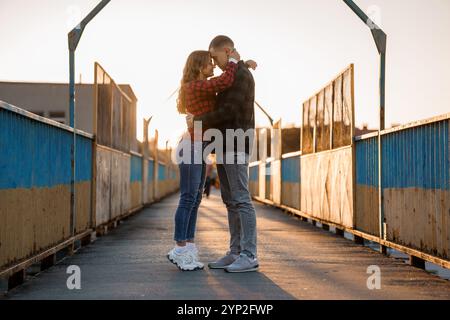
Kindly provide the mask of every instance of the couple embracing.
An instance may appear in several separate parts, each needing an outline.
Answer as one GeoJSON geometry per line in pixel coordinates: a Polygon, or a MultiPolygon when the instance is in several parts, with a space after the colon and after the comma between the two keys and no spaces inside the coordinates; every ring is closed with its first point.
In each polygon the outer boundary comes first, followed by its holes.
{"type": "MultiPolygon", "coordinates": [[[[180,199],[175,215],[175,227],[174,238],[176,245],[168,254],[169,260],[178,266],[179,270],[188,271],[201,270],[205,265],[199,261],[199,253],[195,243],[195,235],[197,215],[204,188],[208,145],[212,144],[211,140],[206,141],[204,131],[210,129],[220,133],[222,137],[229,136],[230,132],[238,132],[242,135],[249,132],[253,133],[255,128],[254,109],[255,83],[249,68],[256,69],[256,63],[250,60],[246,62],[241,61],[233,42],[229,37],[221,35],[214,38],[211,42],[208,51],[195,51],[190,54],[185,65],[177,102],[178,112],[187,115],[188,132],[182,137],[176,154],[184,159],[179,163],[180,175],[180,199]],[[219,77],[212,77],[216,65],[224,72],[219,77]],[[201,123],[201,130],[197,130],[197,123],[201,123]]],[[[229,251],[217,260],[208,264],[209,269],[223,269],[228,272],[248,272],[258,270],[257,249],[256,214],[252,203],[248,185],[249,180],[248,171],[249,160],[252,149],[252,136],[243,143],[235,144],[236,136],[231,139],[226,139],[222,146],[214,150],[217,158],[217,170],[220,181],[222,199],[227,209],[230,236],[229,251]]]]}

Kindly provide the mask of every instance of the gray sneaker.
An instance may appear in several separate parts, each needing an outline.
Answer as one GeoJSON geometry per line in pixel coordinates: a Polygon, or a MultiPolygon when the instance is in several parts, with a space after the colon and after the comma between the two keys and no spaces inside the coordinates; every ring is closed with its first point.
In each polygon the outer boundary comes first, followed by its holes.
{"type": "Polygon", "coordinates": [[[239,258],[239,255],[233,254],[231,252],[227,252],[227,253],[225,256],[214,262],[210,262],[207,266],[211,269],[223,269],[228,266],[230,265],[239,258]]]}
{"type": "Polygon", "coordinates": [[[245,254],[241,254],[237,260],[235,261],[230,265],[225,268],[225,271],[231,273],[237,273],[248,272],[257,271],[259,267],[257,258],[251,258],[245,254]]]}

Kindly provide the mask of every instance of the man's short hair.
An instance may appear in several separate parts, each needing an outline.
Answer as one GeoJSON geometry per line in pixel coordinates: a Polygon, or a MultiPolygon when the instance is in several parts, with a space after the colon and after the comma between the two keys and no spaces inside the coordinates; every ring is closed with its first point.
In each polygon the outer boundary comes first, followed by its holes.
{"type": "Polygon", "coordinates": [[[216,36],[211,42],[209,46],[209,49],[220,49],[227,45],[234,47],[234,42],[228,37],[224,35],[218,35],[220,36],[216,36]]]}

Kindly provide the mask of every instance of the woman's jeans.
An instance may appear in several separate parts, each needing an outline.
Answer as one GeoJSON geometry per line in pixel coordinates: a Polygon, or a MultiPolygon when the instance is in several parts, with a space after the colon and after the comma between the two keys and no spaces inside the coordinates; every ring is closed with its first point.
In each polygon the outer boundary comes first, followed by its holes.
{"type": "Polygon", "coordinates": [[[206,144],[199,141],[194,142],[182,140],[180,144],[185,143],[184,148],[179,151],[182,156],[182,151],[190,151],[191,155],[190,159],[190,163],[181,162],[179,165],[180,177],[180,197],[178,207],[175,214],[175,227],[174,238],[175,242],[193,241],[195,237],[197,214],[202,197],[205,181],[206,165],[202,156],[204,148],[206,144]],[[185,147],[190,145],[190,147],[185,147]]]}

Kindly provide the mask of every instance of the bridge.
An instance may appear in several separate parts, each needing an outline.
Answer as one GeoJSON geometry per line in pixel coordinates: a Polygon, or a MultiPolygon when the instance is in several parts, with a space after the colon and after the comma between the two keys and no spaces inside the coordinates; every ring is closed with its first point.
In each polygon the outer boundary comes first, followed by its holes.
{"type": "MultiPolygon", "coordinates": [[[[181,272],[167,261],[166,254],[172,245],[173,223],[179,179],[177,168],[170,160],[170,149],[159,150],[157,129],[152,138],[148,137],[149,120],[145,122],[144,141],[137,150],[133,148],[130,123],[136,120],[135,109],[127,95],[100,65],[95,64],[95,101],[93,111],[94,134],[90,134],[36,115],[4,102],[0,102],[0,276],[6,291],[4,299],[295,299],[450,299],[449,281],[424,270],[433,266],[445,273],[450,266],[450,169],[450,114],[362,136],[354,135],[354,65],[348,67],[303,104],[300,150],[283,155],[281,120],[275,121],[272,127],[258,132],[255,156],[250,166],[250,187],[257,211],[260,269],[257,273],[232,275],[216,270],[181,272]],[[70,288],[68,280],[74,267],[79,271],[81,288],[70,288]],[[75,142],[75,164],[70,162],[71,142],[75,142]]],[[[203,262],[215,259],[228,249],[227,213],[217,190],[210,198],[203,200],[199,214],[197,242],[203,262]]]]}

